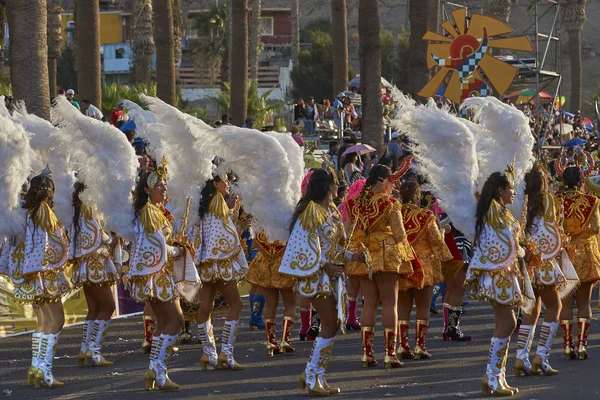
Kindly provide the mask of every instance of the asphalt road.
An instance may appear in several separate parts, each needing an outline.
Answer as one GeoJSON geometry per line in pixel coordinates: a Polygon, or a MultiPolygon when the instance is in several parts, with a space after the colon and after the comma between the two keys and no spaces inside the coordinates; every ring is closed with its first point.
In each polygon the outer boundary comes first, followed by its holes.
{"type": "MultiPolygon", "coordinates": [[[[81,327],[69,327],[64,330],[59,343],[54,371],[56,377],[66,383],[64,388],[51,390],[47,388],[35,389],[24,384],[30,360],[30,335],[0,339],[0,397],[20,399],[97,399],[104,398],[133,400],[151,397],[167,399],[192,399],[201,397],[211,399],[264,399],[277,398],[296,399],[307,398],[307,394],[298,388],[297,378],[303,369],[312,347],[312,342],[298,342],[296,323],[292,343],[298,352],[290,355],[267,356],[264,348],[265,336],[264,331],[253,331],[248,328],[246,317],[242,320],[235,354],[237,361],[245,365],[244,371],[200,371],[201,346],[197,343],[197,330],[193,327],[196,344],[181,346],[179,354],[170,362],[169,376],[182,387],[178,392],[147,393],[143,388],[143,377],[148,365],[148,356],[140,351],[143,332],[141,317],[114,320],[108,332],[104,354],[107,359],[115,361],[114,368],[78,368],[76,357],[79,348],[81,327]]],[[[431,399],[483,398],[479,383],[484,372],[493,325],[492,309],[488,304],[471,302],[462,323],[464,331],[473,336],[473,341],[466,343],[443,342],[441,338],[442,315],[432,316],[428,347],[433,356],[432,360],[408,360],[402,369],[383,370],[383,337],[381,328],[377,326],[375,346],[379,364],[376,368],[362,369],[360,362],[360,334],[356,331],[337,337],[327,375],[328,383],[341,387],[342,391],[336,398],[359,399],[396,398],[431,399]]],[[[555,339],[551,359],[553,367],[560,371],[559,375],[515,378],[512,374],[517,338],[513,335],[510,353],[508,382],[521,390],[514,398],[525,399],[600,399],[600,321],[593,320],[589,344],[590,360],[568,361],[563,358],[560,334],[555,339]]],[[[215,315],[215,332],[218,339],[225,316],[221,311],[215,315]]],[[[411,346],[414,338],[414,315],[411,327],[411,346]]]]}

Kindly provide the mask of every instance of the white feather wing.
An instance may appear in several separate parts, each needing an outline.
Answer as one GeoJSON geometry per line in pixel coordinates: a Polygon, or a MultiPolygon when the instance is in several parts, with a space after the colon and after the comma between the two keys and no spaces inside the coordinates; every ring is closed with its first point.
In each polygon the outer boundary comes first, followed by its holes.
{"type": "Polygon", "coordinates": [[[441,206],[449,215],[454,225],[470,239],[474,238],[476,207],[476,200],[474,196],[475,182],[478,175],[477,155],[475,148],[475,140],[472,132],[463,120],[449,113],[447,108],[439,109],[431,99],[426,106],[417,105],[411,100],[404,96],[396,96],[399,103],[396,114],[398,118],[392,122],[398,129],[407,134],[413,144],[412,149],[420,165],[420,173],[426,176],[439,200],[441,206]]]}
{"type": "Polygon", "coordinates": [[[28,178],[32,172],[31,166],[35,155],[30,146],[30,140],[29,136],[23,127],[15,123],[8,114],[0,111],[0,168],[2,172],[0,176],[0,213],[0,237],[15,237],[20,240],[24,240],[25,211],[21,206],[21,195],[23,191],[23,185],[27,183],[28,178]]]}
{"type": "Polygon", "coordinates": [[[13,112],[13,119],[23,126],[32,135],[30,141],[32,149],[36,152],[36,159],[33,165],[33,171],[41,171],[47,165],[52,172],[51,176],[55,186],[54,201],[54,210],[58,218],[67,230],[71,227],[73,214],[72,199],[73,185],[76,181],[71,153],[73,152],[70,135],[58,128],[53,126],[50,122],[35,115],[28,113],[24,105],[20,105],[17,112],[13,112]]]}
{"type": "Polygon", "coordinates": [[[97,209],[97,215],[104,220],[106,231],[113,231],[126,238],[131,238],[133,234],[133,220],[132,193],[135,186],[138,162],[134,150],[122,132],[109,124],[84,116],[65,99],[60,96],[55,100],[51,115],[53,122],[72,133],[75,141],[71,146],[79,146],[80,150],[73,155],[77,158],[78,178],[86,184],[87,188],[81,195],[82,202],[88,206],[96,205],[97,209]]]}

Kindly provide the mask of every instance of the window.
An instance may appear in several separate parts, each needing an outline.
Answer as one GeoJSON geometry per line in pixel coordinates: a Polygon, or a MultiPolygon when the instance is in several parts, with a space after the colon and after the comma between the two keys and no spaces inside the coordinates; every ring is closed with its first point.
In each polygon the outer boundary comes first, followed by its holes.
{"type": "Polygon", "coordinates": [[[261,35],[264,36],[273,36],[274,34],[274,18],[272,17],[261,17],[260,22],[261,20],[261,35]]]}

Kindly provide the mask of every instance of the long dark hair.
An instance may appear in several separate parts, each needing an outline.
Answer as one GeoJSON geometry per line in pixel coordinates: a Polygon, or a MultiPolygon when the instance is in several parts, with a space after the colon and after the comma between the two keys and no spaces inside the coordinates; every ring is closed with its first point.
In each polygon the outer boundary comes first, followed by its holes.
{"type": "Polygon", "coordinates": [[[500,197],[500,190],[510,185],[507,177],[499,172],[494,172],[489,176],[484,185],[479,197],[477,204],[474,246],[477,246],[479,242],[479,238],[482,232],[484,225],[484,219],[493,200],[498,200],[500,197]]]}
{"type": "Polygon", "coordinates": [[[410,204],[413,202],[415,195],[420,189],[419,183],[416,178],[411,178],[403,181],[400,187],[400,196],[403,204],[410,204]]]}
{"type": "Polygon", "coordinates": [[[535,217],[544,215],[543,195],[548,189],[548,181],[547,177],[537,162],[530,171],[525,176],[525,180],[526,186],[525,193],[528,197],[527,206],[527,213],[526,230],[531,229],[535,217]]]}
{"type": "Polygon", "coordinates": [[[334,182],[334,177],[330,172],[321,168],[315,170],[312,174],[306,188],[305,194],[302,196],[295,209],[289,229],[291,233],[299,217],[311,201],[320,202],[324,200],[329,193],[329,188],[334,182]]]}
{"type": "Polygon", "coordinates": [[[74,184],[74,190],[72,196],[72,204],[74,208],[73,220],[74,234],[72,239],[76,247],[77,245],[78,236],[81,227],[79,221],[80,216],[81,212],[81,208],[83,204],[80,198],[80,194],[86,189],[85,183],[79,181],[74,184]]]}
{"type": "Polygon", "coordinates": [[[135,188],[133,198],[134,198],[133,203],[136,218],[139,217],[141,209],[145,206],[149,199],[148,194],[144,191],[148,186],[148,178],[152,172],[146,172],[140,177],[135,188]]]}
{"type": "Polygon", "coordinates": [[[392,171],[388,166],[379,164],[374,166],[370,169],[369,174],[366,180],[366,182],[361,192],[361,196],[366,195],[370,189],[380,181],[386,179],[392,175],[392,171]]]}
{"type": "Polygon", "coordinates": [[[583,174],[581,170],[578,166],[568,166],[563,172],[563,181],[567,189],[573,189],[579,187],[583,182],[583,174]]]}
{"type": "Polygon", "coordinates": [[[28,189],[23,199],[22,209],[23,208],[29,211],[33,214],[35,214],[39,208],[42,202],[46,202],[52,209],[54,206],[54,200],[53,200],[55,188],[53,180],[51,179],[49,175],[37,175],[30,180],[28,189]]]}
{"type": "Polygon", "coordinates": [[[199,208],[199,215],[201,219],[202,217],[208,213],[210,203],[213,197],[217,194],[217,190],[214,184],[216,182],[221,182],[222,180],[220,176],[213,177],[213,179],[206,181],[205,185],[201,192],[201,198],[199,208]]]}

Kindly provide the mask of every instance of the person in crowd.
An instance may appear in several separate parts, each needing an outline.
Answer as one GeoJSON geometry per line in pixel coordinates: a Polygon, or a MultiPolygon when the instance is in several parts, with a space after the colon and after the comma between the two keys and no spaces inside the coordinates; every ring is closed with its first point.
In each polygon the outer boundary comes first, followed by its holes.
{"type": "Polygon", "coordinates": [[[68,89],[66,92],[66,97],[72,105],[78,109],[79,110],[81,110],[81,108],[78,102],[74,100],[75,92],[73,89],[68,89]]]}
{"type": "Polygon", "coordinates": [[[231,125],[232,120],[229,114],[226,113],[221,116],[220,126],[226,126],[231,125]]]}
{"type": "Polygon", "coordinates": [[[116,105],[118,106],[112,110],[110,116],[110,123],[113,125],[118,127],[118,122],[121,121],[125,122],[126,120],[125,107],[125,103],[124,102],[120,102],[116,105]]]}
{"type": "Polygon", "coordinates": [[[248,116],[245,118],[245,122],[242,126],[242,128],[255,129],[255,121],[254,117],[250,116],[248,116]]]}
{"type": "Polygon", "coordinates": [[[398,167],[399,161],[403,154],[403,151],[399,132],[393,131],[391,136],[391,140],[388,144],[387,151],[388,156],[391,158],[393,167],[391,169],[395,171],[398,167]]]}
{"type": "Polygon", "coordinates": [[[92,105],[88,99],[84,99],[81,104],[82,110],[84,114],[97,120],[101,121],[105,118],[104,117],[102,113],[96,106],[92,105]]]}

